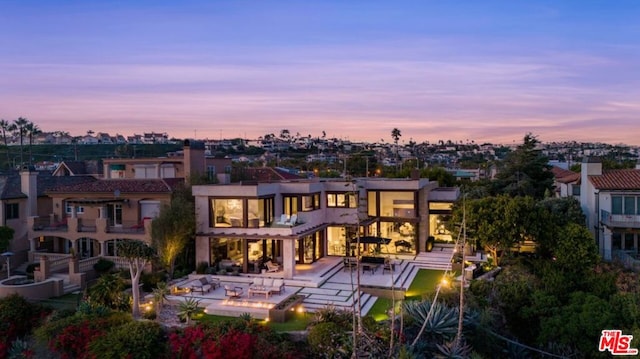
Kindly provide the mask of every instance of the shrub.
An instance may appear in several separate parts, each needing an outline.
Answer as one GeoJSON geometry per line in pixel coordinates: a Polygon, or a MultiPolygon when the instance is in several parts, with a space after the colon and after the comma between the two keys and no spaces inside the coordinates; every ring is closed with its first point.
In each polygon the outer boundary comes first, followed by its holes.
{"type": "Polygon", "coordinates": [[[163,272],[147,273],[143,272],[141,276],[140,282],[142,283],[142,287],[143,291],[148,292],[152,292],[153,288],[156,288],[159,282],[165,281],[166,274],[163,272]]]}
{"type": "Polygon", "coordinates": [[[39,304],[33,304],[29,302],[21,296],[16,294],[13,294],[0,299],[0,342],[5,344],[0,346],[0,358],[6,357],[9,344],[19,337],[24,337],[31,333],[33,329],[37,327],[44,318],[50,311],[39,304]]]}
{"type": "Polygon", "coordinates": [[[115,262],[102,258],[100,258],[94,265],[93,267],[97,274],[100,275],[110,272],[115,266],[115,262]]]}
{"type": "Polygon", "coordinates": [[[308,337],[307,339],[310,347],[317,357],[328,358],[350,358],[349,339],[348,334],[335,323],[331,322],[323,322],[313,326],[309,331],[308,337]]]}
{"type": "Polygon", "coordinates": [[[69,358],[90,358],[87,351],[89,343],[96,338],[105,334],[105,332],[100,325],[96,325],[101,321],[91,321],[87,317],[78,323],[64,327],[49,343],[49,349],[58,354],[64,359],[69,358]]]}
{"type": "Polygon", "coordinates": [[[133,321],[118,327],[113,328],[105,335],[96,339],[89,344],[89,352],[93,358],[97,359],[108,358],[127,358],[131,354],[135,353],[135,357],[139,359],[164,357],[167,350],[164,344],[162,329],[158,323],[147,321],[133,321]]]}

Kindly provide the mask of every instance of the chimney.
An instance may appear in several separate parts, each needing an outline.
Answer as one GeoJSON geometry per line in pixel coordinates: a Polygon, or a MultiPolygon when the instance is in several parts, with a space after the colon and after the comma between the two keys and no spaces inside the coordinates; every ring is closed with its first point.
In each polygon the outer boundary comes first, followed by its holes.
{"type": "Polygon", "coordinates": [[[37,215],[37,177],[38,173],[34,171],[33,172],[27,167],[20,171],[21,190],[27,197],[27,201],[26,214],[28,217],[37,215]]]}
{"type": "Polygon", "coordinates": [[[600,157],[595,156],[593,157],[585,157],[581,165],[581,172],[588,176],[597,176],[602,175],[602,162],[600,157]]]}

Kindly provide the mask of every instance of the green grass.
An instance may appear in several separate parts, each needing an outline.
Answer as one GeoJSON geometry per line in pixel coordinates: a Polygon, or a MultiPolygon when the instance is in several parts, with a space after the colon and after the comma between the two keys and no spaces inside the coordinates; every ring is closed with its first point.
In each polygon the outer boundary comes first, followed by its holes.
{"type": "MultiPolygon", "coordinates": [[[[444,275],[444,271],[436,270],[420,269],[417,273],[411,284],[405,294],[405,299],[410,300],[421,300],[425,295],[436,291],[438,283],[440,283],[444,275]]],[[[391,299],[383,298],[378,298],[367,314],[371,316],[377,321],[386,320],[389,318],[388,311],[392,304],[391,299]]],[[[398,305],[399,302],[395,303],[398,305]]]]}
{"type": "Polygon", "coordinates": [[[422,299],[423,295],[425,294],[434,292],[437,288],[438,282],[439,284],[442,279],[445,271],[437,270],[420,269],[417,273],[410,286],[405,294],[405,298],[409,300],[413,299],[416,300],[422,299]]]}
{"type": "MultiPolygon", "coordinates": [[[[262,323],[268,326],[278,332],[297,331],[306,329],[311,319],[311,314],[295,313],[291,319],[284,323],[279,323],[269,322],[262,320],[258,320],[262,323]]],[[[213,323],[231,320],[238,320],[238,318],[234,317],[214,315],[209,315],[202,313],[198,313],[193,319],[202,323],[213,323]]]]}

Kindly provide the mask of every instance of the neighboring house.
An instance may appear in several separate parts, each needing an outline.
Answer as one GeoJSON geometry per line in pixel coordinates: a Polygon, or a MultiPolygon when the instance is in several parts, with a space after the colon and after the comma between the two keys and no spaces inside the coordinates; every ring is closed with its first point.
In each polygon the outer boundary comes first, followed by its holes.
{"type": "Polygon", "coordinates": [[[361,252],[372,254],[382,252],[390,255],[404,253],[415,254],[425,250],[427,239],[431,234],[428,200],[431,192],[438,184],[427,179],[406,179],[358,178],[353,181],[337,180],[294,180],[266,183],[193,186],[193,193],[196,199],[196,263],[206,262],[212,265],[224,260],[238,265],[239,271],[252,273],[259,272],[263,260],[269,258],[282,265],[284,278],[294,278],[296,264],[310,264],[326,256],[349,256],[355,254],[355,245],[351,241],[357,235],[388,238],[390,243],[382,245],[370,243],[361,243],[361,252]]]}
{"type": "Polygon", "coordinates": [[[47,172],[25,171],[19,172],[12,172],[0,175],[0,225],[12,227],[15,232],[9,248],[15,255],[11,260],[15,265],[27,261],[30,244],[29,230],[27,225],[30,219],[50,213],[52,208],[51,200],[43,193],[50,188],[63,185],[70,185],[84,182],[91,179],[80,177],[53,177],[47,172]]]}
{"type": "Polygon", "coordinates": [[[141,158],[107,159],[103,160],[103,168],[104,178],[137,179],[186,178],[199,175],[208,177],[210,181],[216,179],[221,182],[227,182],[231,168],[232,160],[225,158],[215,158],[205,155],[205,150],[203,142],[194,142],[187,140],[184,143],[183,150],[167,157],[149,158],[141,158]]]}
{"type": "Polygon", "coordinates": [[[551,171],[554,176],[554,180],[555,196],[563,198],[572,196],[578,200],[580,200],[580,173],[579,173],[556,166],[552,166],[551,171]]]}
{"type": "Polygon", "coordinates": [[[62,161],[53,172],[51,176],[92,176],[96,178],[102,177],[102,167],[100,161],[94,160],[88,161],[62,161]]]}
{"type": "Polygon", "coordinates": [[[45,209],[39,209],[38,216],[28,220],[30,250],[32,254],[32,260],[38,260],[40,253],[55,254],[66,254],[75,252],[82,258],[101,256],[116,256],[116,242],[120,240],[135,239],[150,242],[150,223],[158,214],[163,203],[168,203],[174,190],[185,182],[180,179],[98,179],[88,176],[81,176],[85,180],[78,184],[56,186],[45,191],[50,203],[49,212],[45,209]]]}
{"type": "Polygon", "coordinates": [[[580,183],[580,202],[587,219],[588,228],[594,235],[599,247],[601,256],[606,260],[611,260],[616,257],[628,255],[634,258],[638,258],[640,239],[640,164],[634,169],[603,170],[600,158],[591,157],[584,160],[582,164],[580,183]]]}

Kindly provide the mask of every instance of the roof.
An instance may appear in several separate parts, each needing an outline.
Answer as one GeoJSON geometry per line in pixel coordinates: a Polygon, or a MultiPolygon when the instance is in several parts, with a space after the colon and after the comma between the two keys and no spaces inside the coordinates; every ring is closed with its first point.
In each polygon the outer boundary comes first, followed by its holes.
{"type": "Polygon", "coordinates": [[[70,173],[68,174],[72,176],[85,175],[99,175],[103,173],[102,168],[97,161],[63,161],[54,172],[54,175],[57,174],[65,169],[70,173]]]}
{"type": "Polygon", "coordinates": [[[289,172],[278,168],[264,167],[250,167],[244,169],[243,172],[244,177],[251,181],[263,182],[267,182],[285,180],[296,180],[305,179],[305,178],[289,172]]]}
{"type": "MultiPolygon", "coordinates": [[[[38,171],[36,179],[37,183],[37,196],[43,196],[46,191],[56,187],[73,185],[88,182],[95,181],[95,178],[90,176],[52,176],[50,172],[38,171]]],[[[14,171],[1,175],[0,176],[0,199],[4,200],[9,199],[26,198],[26,195],[22,191],[20,174],[14,171]]]]}
{"type": "Polygon", "coordinates": [[[182,179],[175,179],[106,179],[66,186],[59,186],[48,191],[51,193],[67,193],[71,192],[76,193],[114,193],[118,192],[123,194],[126,193],[170,193],[184,182],[182,179]]]}
{"type": "Polygon", "coordinates": [[[616,170],[609,170],[598,176],[588,176],[595,189],[606,190],[640,190],[640,170],[636,169],[620,169],[616,170]]]}
{"type": "Polygon", "coordinates": [[[580,178],[580,173],[569,170],[556,166],[552,166],[551,171],[554,176],[556,181],[562,183],[572,183],[578,181],[580,178]]]}

